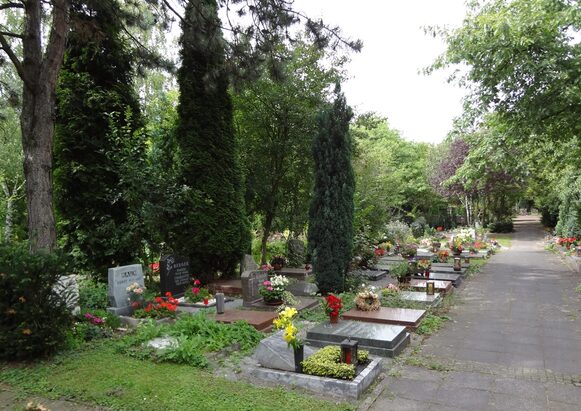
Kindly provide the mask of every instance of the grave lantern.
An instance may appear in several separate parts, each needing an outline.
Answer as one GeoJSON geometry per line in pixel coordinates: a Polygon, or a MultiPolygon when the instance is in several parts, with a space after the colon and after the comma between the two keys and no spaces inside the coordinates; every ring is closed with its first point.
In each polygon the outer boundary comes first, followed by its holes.
{"type": "Polygon", "coordinates": [[[429,295],[434,295],[435,293],[435,285],[434,281],[427,281],[426,284],[426,294],[429,295]]]}
{"type": "Polygon", "coordinates": [[[461,271],[462,266],[461,265],[461,258],[459,257],[455,257],[454,260],[454,268],[453,266],[454,271],[461,271]]]}
{"type": "Polygon", "coordinates": [[[348,338],[341,342],[341,363],[352,364],[357,366],[358,360],[358,342],[348,338]]]}
{"type": "Polygon", "coordinates": [[[218,314],[223,314],[225,310],[225,297],[223,293],[221,292],[215,293],[217,315],[218,314]]]}

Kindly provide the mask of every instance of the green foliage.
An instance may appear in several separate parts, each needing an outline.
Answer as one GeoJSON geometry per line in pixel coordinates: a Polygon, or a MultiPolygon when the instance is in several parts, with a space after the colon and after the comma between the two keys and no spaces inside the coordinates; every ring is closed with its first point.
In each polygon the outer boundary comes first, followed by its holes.
{"type": "Polygon", "coordinates": [[[86,277],[79,281],[79,304],[82,309],[93,310],[105,310],[108,306],[108,295],[107,284],[91,278],[90,277],[86,277]]]}
{"type": "Polygon", "coordinates": [[[402,262],[391,267],[389,271],[390,275],[394,278],[396,278],[399,280],[403,280],[405,277],[410,275],[409,269],[410,271],[409,264],[406,262],[402,262]]]}
{"type": "Polygon", "coordinates": [[[7,360],[29,359],[53,353],[65,343],[67,332],[72,325],[72,318],[64,297],[56,293],[53,288],[61,275],[68,274],[68,260],[61,251],[50,254],[39,253],[33,255],[29,253],[27,244],[23,243],[14,246],[0,245],[0,325],[0,358],[7,360]]]}
{"type": "Polygon", "coordinates": [[[503,221],[497,221],[490,224],[488,228],[489,228],[491,233],[508,233],[512,232],[514,228],[512,220],[507,220],[503,221]]]}
{"type": "Polygon", "coordinates": [[[216,1],[196,0],[187,3],[180,41],[182,64],[178,72],[178,82],[180,89],[178,109],[178,124],[176,133],[179,156],[179,183],[181,194],[179,215],[174,217],[179,219],[178,229],[168,238],[169,246],[181,254],[189,256],[192,269],[204,280],[209,280],[221,272],[223,276],[233,276],[243,253],[249,249],[250,239],[243,198],[241,170],[237,158],[237,146],[234,135],[232,105],[228,90],[228,81],[224,58],[224,43],[217,14],[216,1]]]}
{"type": "Polygon", "coordinates": [[[74,2],[71,13],[78,22],[70,33],[57,91],[58,111],[55,134],[54,155],[55,204],[59,218],[59,231],[64,248],[75,256],[77,266],[100,274],[105,279],[107,267],[134,262],[140,252],[142,235],[138,213],[143,198],[140,190],[145,148],[142,135],[137,131],[143,124],[138,98],[132,86],[132,56],[121,32],[125,28],[117,10],[120,6],[116,0],[74,2]],[[98,35],[88,37],[85,30],[89,27],[98,27],[98,35]]]}
{"type": "Polygon", "coordinates": [[[348,128],[352,113],[337,85],[335,104],[324,109],[319,116],[319,131],[314,141],[313,150],[315,165],[315,182],[309,217],[308,243],[319,290],[323,293],[344,291],[344,278],[351,261],[353,242],[353,219],[354,209],[353,196],[355,183],[351,161],[351,140],[348,128]]]}
{"type": "Polygon", "coordinates": [[[421,322],[420,326],[416,329],[416,333],[422,335],[431,335],[436,331],[441,328],[446,321],[450,320],[450,318],[445,316],[439,316],[428,313],[421,322]]]}
{"type": "MultiPolygon", "coordinates": [[[[339,346],[326,346],[318,351],[302,362],[303,367],[303,371],[305,374],[314,375],[325,377],[330,377],[342,379],[353,379],[355,376],[355,366],[351,364],[340,363],[341,357],[341,351],[339,346]]],[[[364,350],[358,350],[358,361],[362,363],[367,362],[369,353],[364,350]]]]}
{"type": "Polygon", "coordinates": [[[223,324],[207,318],[206,313],[200,312],[195,314],[179,316],[174,325],[165,325],[157,326],[152,321],[139,327],[137,332],[124,338],[118,346],[121,351],[139,358],[152,358],[158,361],[164,361],[190,365],[196,367],[206,367],[208,363],[204,353],[220,351],[235,346],[237,351],[246,353],[255,347],[262,338],[261,334],[245,322],[237,322],[233,324],[223,324]],[[178,344],[156,353],[148,349],[143,348],[144,343],[160,336],[169,336],[177,338],[178,344]]]}

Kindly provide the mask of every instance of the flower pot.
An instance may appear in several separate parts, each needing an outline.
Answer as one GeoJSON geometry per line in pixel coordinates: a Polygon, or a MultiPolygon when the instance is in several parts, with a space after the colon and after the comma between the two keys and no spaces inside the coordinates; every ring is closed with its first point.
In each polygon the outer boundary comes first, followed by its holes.
{"type": "Polygon", "coordinates": [[[333,324],[334,324],[338,323],[339,315],[329,314],[330,323],[333,324]]]}
{"type": "Polygon", "coordinates": [[[303,371],[302,366],[302,362],[304,359],[304,347],[305,346],[301,345],[293,349],[294,357],[295,372],[298,373],[302,373],[303,371]]]}
{"type": "Polygon", "coordinates": [[[282,270],[283,266],[283,264],[272,264],[273,269],[276,270],[282,270]]]}
{"type": "Polygon", "coordinates": [[[283,302],[282,298],[272,298],[270,299],[264,299],[264,303],[267,305],[272,306],[278,306],[283,304],[283,302]]]}
{"type": "Polygon", "coordinates": [[[208,305],[209,301],[209,300],[208,298],[204,298],[203,300],[203,304],[206,305],[208,305]]]}

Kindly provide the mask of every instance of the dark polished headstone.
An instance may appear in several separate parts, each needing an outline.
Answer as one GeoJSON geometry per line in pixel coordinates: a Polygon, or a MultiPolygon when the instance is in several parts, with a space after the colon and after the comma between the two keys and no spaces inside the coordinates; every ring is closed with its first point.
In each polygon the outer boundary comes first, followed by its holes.
{"type": "Polygon", "coordinates": [[[347,275],[354,276],[359,276],[364,278],[370,281],[377,281],[381,279],[386,277],[388,273],[388,271],[382,270],[366,270],[362,269],[358,270],[349,271],[347,275]]]}
{"type": "Polygon", "coordinates": [[[309,344],[321,347],[328,345],[340,345],[343,340],[347,338],[358,341],[360,348],[367,350],[374,354],[386,357],[394,357],[400,353],[409,343],[410,337],[404,326],[362,322],[358,321],[341,320],[336,324],[332,324],[328,323],[320,324],[307,331],[307,335],[306,339],[309,344]]]}
{"type": "Polygon", "coordinates": [[[189,258],[173,255],[164,256],[160,261],[160,290],[163,297],[168,292],[172,293],[173,297],[177,298],[183,296],[186,289],[190,284],[191,280],[190,267],[189,258]]]}

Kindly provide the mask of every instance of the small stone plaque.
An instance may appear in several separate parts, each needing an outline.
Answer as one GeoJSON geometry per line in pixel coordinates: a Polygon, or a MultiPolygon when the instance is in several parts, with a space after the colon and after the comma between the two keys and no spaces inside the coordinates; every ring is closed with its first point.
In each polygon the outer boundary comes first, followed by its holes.
{"type": "Polygon", "coordinates": [[[110,307],[115,308],[124,308],[130,306],[128,296],[127,287],[135,282],[144,287],[144,279],[142,267],[140,264],[135,264],[126,266],[111,268],[108,269],[108,294],[110,307]]]}
{"type": "Polygon", "coordinates": [[[386,324],[402,325],[407,327],[412,330],[417,328],[427,311],[422,310],[402,308],[380,307],[380,310],[370,311],[364,311],[356,309],[349,310],[342,315],[345,320],[350,320],[368,322],[386,324]]]}
{"type": "Polygon", "coordinates": [[[173,255],[169,255],[162,258],[160,262],[160,287],[161,295],[164,296],[168,292],[172,293],[173,297],[177,298],[183,296],[187,287],[189,286],[191,281],[190,264],[188,258],[173,255]]]}
{"type": "Polygon", "coordinates": [[[337,324],[324,323],[316,326],[307,331],[307,342],[313,345],[321,347],[328,345],[339,345],[344,339],[349,338],[359,342],[359,347],[370,351],[371,353],[383,356],[393,357],[399,354],[409,343],[410,338],[404,326],[344,320],[340,320],[337,324]]]}

